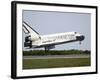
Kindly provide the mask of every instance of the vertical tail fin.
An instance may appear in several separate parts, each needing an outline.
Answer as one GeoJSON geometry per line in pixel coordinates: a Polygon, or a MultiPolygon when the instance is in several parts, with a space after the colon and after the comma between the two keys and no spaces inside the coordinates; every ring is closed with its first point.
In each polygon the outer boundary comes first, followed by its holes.
{"type": "Polygon", "coordinates": [[[23,20],[22,26],[23,24],[23,32],[24,30],[25,34],[29,34],[34,38],[40,38],[39,33],[37,32],[25,22],[23,20]]]}

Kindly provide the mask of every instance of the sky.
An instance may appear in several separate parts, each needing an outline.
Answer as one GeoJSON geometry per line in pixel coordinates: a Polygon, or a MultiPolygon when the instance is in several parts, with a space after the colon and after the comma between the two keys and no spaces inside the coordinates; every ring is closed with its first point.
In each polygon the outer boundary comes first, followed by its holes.
{"type": "MultiPolygon", "coordinates": [[[[77,32],[83,34],[85,37],[84,41],[83,39],[81,46],[79,43],[80,42],[65,43],[67,44],[56,45],[54,50],[68,50],[72,49],[85,50],[91,50],[91,14],[87,13],[81,13],[65,12],[61,12],[47,11],[43,11],[27,10],[23,10],[22,17],[23,17],[23,21],[25,21],[27,23],[41,35],[53,34],[57,33],[68,32],[77,32]]],[[[24,44],[24,37],[27,36],[23,33],[25,32],[22,33],[23,37],[22,41],[24,44]]],[[[26,47],[25,49],[23,45],[23,50],[26,50],[26,47]]],[[[44,48],[39,48],[42,49],[44,48]]]]}

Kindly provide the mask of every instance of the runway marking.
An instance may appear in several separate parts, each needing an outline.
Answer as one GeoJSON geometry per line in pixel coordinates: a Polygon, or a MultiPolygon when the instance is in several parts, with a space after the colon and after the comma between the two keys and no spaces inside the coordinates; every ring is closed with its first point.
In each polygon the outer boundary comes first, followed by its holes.
{"type": "Polygon", "coordinates": [[[89,55],[85,55],[81,54],[83,55],[47,55],[43,56],[45,55],[41,56],[23,56],[23,59],[50,59],[63,58],[89,58],[91,56],[89,55]]]}

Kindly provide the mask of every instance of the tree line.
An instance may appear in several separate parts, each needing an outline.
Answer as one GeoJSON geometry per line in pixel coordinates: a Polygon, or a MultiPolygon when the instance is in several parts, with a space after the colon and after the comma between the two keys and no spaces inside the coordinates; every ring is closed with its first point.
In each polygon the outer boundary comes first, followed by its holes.
{"type": "Polygon", "coordinates": [[[26,55],[31,55],[29,56],[34,55],[64,55],[77,54],[90,54],[92,52],[89,50],[77,50],[71,49],[73,50],[51,50],[47,51],[41,50],[33,50],[27,51],[23,51],[23,55],[25,56],[26,55]]]}

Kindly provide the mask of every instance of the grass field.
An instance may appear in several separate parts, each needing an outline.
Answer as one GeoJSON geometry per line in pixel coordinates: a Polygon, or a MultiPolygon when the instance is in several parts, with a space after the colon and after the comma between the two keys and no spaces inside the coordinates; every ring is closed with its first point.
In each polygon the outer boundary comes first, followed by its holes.
{"type": "Polygon", "coordinates": [[[51,68],[64,67],[77,67],[86,66],[90,66],[91,65],[90,62],[91,61],[90,58],[59,58],[55,59],[23,59],[23,69],[33,69],[46,68],[51,68]]]}

